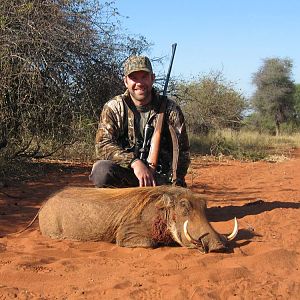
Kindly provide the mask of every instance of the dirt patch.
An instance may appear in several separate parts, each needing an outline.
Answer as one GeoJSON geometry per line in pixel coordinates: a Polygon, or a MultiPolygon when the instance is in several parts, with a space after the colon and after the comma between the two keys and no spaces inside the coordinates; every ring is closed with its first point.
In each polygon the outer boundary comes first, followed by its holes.
{"type": "MultiPolygon", "coordinates": [[[[202,254],[198,251],[177,247],[164,247],[156,249],[129,249],[102,242],[77,242],[52,240],[41,236],[36,223],[28,230],[16,236],[6,236],[0,239],[0,299],[147,299],[227,299],[235,297],[239,299],[299,299],[300,291],[300,236],[298,230],[300,226],[300,153],[298,149],[291,158],[276,162],[243,162],[222,158],[221,160],[199,157],[194,158],[188,177],[188,184],[194,191],[203,192],[208,200],[208,215],[213,225],[219,232],[226,233],[232,230],[232,220],[235,216],[239,219],[240,231],[230,253],[218,253],[202,254]]],[[[0,189],[0,235],[6,235],[24,228],[37,212],[42,203],[53,193],[67,186],[92,186],[88,180],[89,166],[76,167],[67,172],[52,170],[42,178],[20,183],[13,183],[0,189]]]]}

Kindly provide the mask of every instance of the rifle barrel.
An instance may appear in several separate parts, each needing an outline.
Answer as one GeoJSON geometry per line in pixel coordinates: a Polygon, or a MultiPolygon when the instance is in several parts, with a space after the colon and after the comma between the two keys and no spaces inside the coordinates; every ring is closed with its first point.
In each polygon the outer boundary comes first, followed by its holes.
{"type": "Polygon", "coordinates": [[[168,85],[169,81],[172,68],[174,58],[176,50],[177,44],[178,43],[174,43],[173,45],[172,43],[172,55],[168,71],[165,83],[163,92],[163,96],[166,96],[167,92],[168,85]]]}

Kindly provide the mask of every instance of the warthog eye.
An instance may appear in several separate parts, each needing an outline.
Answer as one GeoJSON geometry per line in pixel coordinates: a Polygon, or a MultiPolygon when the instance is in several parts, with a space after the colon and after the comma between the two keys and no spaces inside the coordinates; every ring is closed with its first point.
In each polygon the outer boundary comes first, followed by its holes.
{"type": "Polygon", "coordinates": [[[190,202],[191,201],[189,201],[186,199],[182,199],[179,201],[179,205],[183,210],[183,215],[188,215],[191,210],[192,210],[192,206],[190,202]]]}

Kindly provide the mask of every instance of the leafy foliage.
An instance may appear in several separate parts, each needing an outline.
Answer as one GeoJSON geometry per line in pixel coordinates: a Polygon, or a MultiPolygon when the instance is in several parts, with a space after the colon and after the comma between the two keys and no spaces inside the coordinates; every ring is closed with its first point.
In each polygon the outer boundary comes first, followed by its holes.
{"type": "Polygon", "coordinates": [[[239,128],[243,116],[243,112],[247,106],[246,99],[238,92],[234,89],[232,84],[225,82],[221,72],[200,77],[189,82],[178,82],[174,89],[175,98],[180,104],[186,116],[186,121],[190,132],[197,133],[208,133],[211,129],[228,128],[239,128]]]}
{"type": "MultiPolygon", "coordinates": [[[[104,102],[123,89],[122,74],[122,63],[132,53],[138,54],[149,46],[144,37],[135,38],[123,35],[118,26],[118,13],[112,2],[103,4],[99,1],[71,0],[2,0],[0,4],[0,149],[3,155],[13,157],[23,155],[37,157],[47,155],[64,145],[78,140],[78,131],[76,127],[84,119],[84,123],[96,127],[93,123],[85,120],[97,120],[97,116],[104,102]]],[[[92,128],[81,128],[85,130],[92,128]]]]}
{"type": "Polygon", "coordinates": [[[296,84],[295,87],[294,101],[295,105],[295,110],[297,119],[300,119],[300,84],[296,84]]]}

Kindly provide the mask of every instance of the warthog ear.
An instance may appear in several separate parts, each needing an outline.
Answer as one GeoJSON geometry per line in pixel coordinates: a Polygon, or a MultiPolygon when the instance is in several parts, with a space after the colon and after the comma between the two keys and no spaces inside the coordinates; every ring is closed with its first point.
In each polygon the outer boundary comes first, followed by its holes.
{"type": "Polygon", "coordinates": [[[165,194],[163,194],[163,195],[158,201],[155,205],[158,209],[169,208],[173,206],[173,202],[170,197],[165,194]]]}

